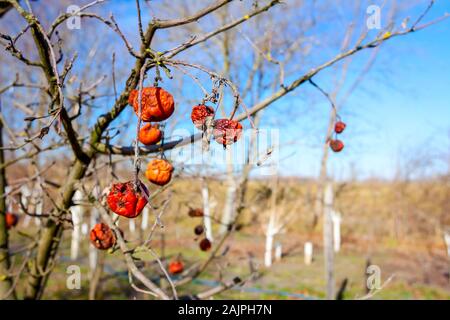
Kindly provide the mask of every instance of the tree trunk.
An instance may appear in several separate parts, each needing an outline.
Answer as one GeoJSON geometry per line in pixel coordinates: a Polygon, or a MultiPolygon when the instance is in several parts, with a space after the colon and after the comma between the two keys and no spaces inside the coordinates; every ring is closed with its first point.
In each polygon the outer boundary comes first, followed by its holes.
{"type": "Polygon", "coordinates": [[[448,276],[449,282],[450,280],[450,233],[447,233],[447,231],[444,235],[444,240],[446,244],[447,250],[447,254],[449,266],[448,272],[449,272],[448,276]]]}
{"type": "Polygon", "coordinates": [[[270,229],[267,234],[266,236],[265,249],[265,256],[264,260],[265,264],[266,267],[270,267],[272,265],[272,261],[273,243],[273,238],[274,238],[273,234],[270,229]]]}
{"type": "Polygon", "coordinates": [[[313,259],[313,243],[311,242],[305,242],[304,247],[304,261],[305,265],[309,265],[312,263],[313,259]]]}
{"type": "MultiPolygon", "coordinates": [[[[29,203],[29,200],[31,196],[31,192],[27,185],[25,184],[23,185],[22,185],[20,189],[21,201],[25,208],[29,211],[28,207],[29,203]]],[[[28,228],[29,225],[31,221],[32,217],[28,215],[26,215],[26,212],[21,209],[20,209],[24,215],[23,226],[24,228],[28,228]]]]}
{"type": "Polygon", "coordinates": [[[329,148],[328,139],[332,136],[336,117],[335,113],[333,109],[331,109],[329,119],[325,141],[322,147],[322,154],[320,170],[319,178],[317,184],[314,212],[314,216],[312,224],[312,230],[317,226],[318,220],[323,211],[323,201],[324,187],[327,180],[327,165],[329,154],[329,148]]]}
{"type": "Polygon", "coordinates": [[[333,238],[334,252],[336,252],[336,253],[340,251],[341,241],[340,224],[341,226],[341,215],[337,212],[333,210],[332,213],[333,233],[333,238]]]}
{"type": "Polygon", "coordinates": [[[370,257],[367,257],[366,259],[366,263],[364,273],[364,290],[366,294],[368,294],[370,293],[370,289],[368,283],[369,283],[369,279],[370,273],[368,273],[369,267],[372,265],[370,257]]]}
{"type": "MultiPolygon", "coordinates": [[[[38,216],[42,215],[44,206],[44,198],[43,194],[42,189],[41,189],[37,199],[37,202],[35,206],[35,212],[37,216],[38,216]]],[[[35,222],[37,226],[41,226],[41,217],[36,217],[35,220],[35,222]]]]}
{"type": "MultiPolygon", "coordinates": [[[[0,299],[15,299],[15,293],[12,287],[12,280],[10,276],[10,263],[8,239],[8,231],[6,228],[6,213],[7,207],[6,203],[5,190],[7,185],[5,168],[2,166],[0,169],[0,278],[0,299]]],[[[3,124],[0,119],[0,164],[4,164],[5,162],[3,146],[3,124]]],[[[1,111],[1,100],[0,102],[0,113],[1,111]]]]}
{"type": "Polygon", "coordinates": [[[89,300],[95,300],[98,296],[98,291],[100,283],[100,280],[103,272],[105,256],[105,254],[103,251],[98,254],[98,260],[93,273],[92,274],[90,282],[89,295],[89,300]]]}
{"type": "MultiPolygon", "coordinates": [[[[71,207],[76,184],[85,176],[88,167],[98,151],[94,147],[101,139],[103,133],[114,119],[117,118],[127,105],[129,91],[137,86],[139,78],[139,72],[146,61],[146,57],[141,57],[136,60],[134,66],[126,82],[126,86],[123,93],[117,101],[111,111],[99,117],[93,129],[90,133],[89,146],[88,150],[78,150],[78,146],[74,146],[74,160],[73,165],[70,169],[70,173],[60,191],[62,199],[58,202],[53,215],[58,216],[63,212],[71,207]]],[[[30,262],[29,267],[30,271],[28,276],[25,299],[39,299],[42,295],[46,281],[51,272],[47,270],[49,266],[49,262],[53,261],[58,249],[63,231],[62,223],[49,218],[41,233],[35,258],[30,262]]],[[[57,83],[55,81],[56,76],[49,60],[50,55],[50,51],[46,42],[42,37],[42,32],[40,24],[35,21],[31,24],[31,30],[41,61],[44,66],[44,70],[47,82],[50,86],[49,92],[51,97],[57,97],[53,105],[58,105],[62,97],[59,96],[57,83]]],[[[143,44],[140,49],[141,53],[148,47],[154,34],[154,29],[150,29],[146,34],[146,44],[143,44]]],[[[67,111],[64,107],[61,111],[62,118],[68,118],[67,111]]],[[[70,118],[68,124],[63,121],[66,132],[70,127],[70,118]]]]}
{"type": "Polygon", "coordinates": [[[221,221],[220,234],[225,234],[228,230],[234,218],[236,207],[236,196],[237,188],[234,174],[232,158],[233,158],[232,149],[231,147],[227,147],[227,180],[227,189],[224,209],[221,221]]]}
{"type": "Polygon", "coordinates": [[[147,205],[143,210],[141,224],[141,230],[144,231],[148,228],[149,214],[149,209],[147,205]]]}
{"type": "Polygon", "coordinates": [[[323,221],[324,225],[323,230],[324,252],[324,257],[326,284],[326,298],[330,300],[335,298],[334,268],[333,236],[332,214],[333,196],[333,192],[331,183],[327,183],[324,193],[324,214],[323,221]]]}
{"type": "Polygon", "coordinates": [[[282,259],[282,247],[281,243],[277,243],[275,246],[275,261],[278,262],[282,259]]]}
{"type": "Polygon", "coordinates": [[[129,219],[129,230],[132,236],[132,238],[135,238],[136,225],[135,220],[131,219],[129,219]]]}
{"type": "MultiPolygon", "coordinates": [[[[88,254],[89,262],[89,278],[93,278],[96,268],[98,260],[98,249],[96,249],[93,245],[89,245],[89,256],[88,254]]],[[[100,216],[98,211],[97,208],[93,207],[91,211],[90,220],[90,228],[92,229],[94,226],[98,221],[100,216]]]]}
{"type": "Polygon", "coordinates": [[[43,208],[39,206],[40,202],[41,197],[42,199],[42,194],[39,189],[40,189],[40,187],[37,183],[33,185],[32,190],[31,197],[30,201],[31,207],[29,211],[37,216],[33,219],[36,226],[39,227],[41,226],[41,220],[37,215],[40,215],[42,212],[41,208],[43,208]]]}
{"type": "Polygon", "coordinates": [[[204,218],[203,216],[205,229],[206,238],[212,242],[213,241],[212,224],[211,219],[211,215],[209,199],[209,193],[208,186],[205,179],[203,179],[202,184],[202,192],[203,206],[204,218]]]}
{"type": "MultiPolygon", "coordinates": [[[[71,260],[76,260],[78,257],[81,240],[82,235],[81,232],[81,227],[82,227],[84,208],[80,205],[74,205],[70,210],[72,214],[73,227],[71,243],[71,260]]],[[[74,201],[81,200],[81,193],[78,189],[74,196],[74,201]]]]}
{"type": "MultiPolygon", "coordinates": [[[[46,281],[50,273],[48,269],[50,263],[56,255],[63,231],[62,223],[60,223],[52,219],[47,219],[46,225],[42,230],[38,245],[37,251],[35,259],[31,260],[29,278],[27,281],[25,299],[40,299],[43,293],[46,281]]],[[[75,182],[83,177],[87,169],[87,165],[77,160],[70,172],[70,174],[62,191],[63,195],[63,199],[58,208],[66,209],[70,209],[72,197],[75,191],[75,182]]]]}
{"type": "Polygon", "coordinates": [[[266,232],[265,255],[265,259],[264,259],[266,268],[272,266],[273,244],[274,236],[276,235],[278,230],[277,221],[277,203],[278,187],[278,183],[277,179],[274,179],[274,186],[272,187],[271,204],[269,215],[266,228],[266,232]]]}

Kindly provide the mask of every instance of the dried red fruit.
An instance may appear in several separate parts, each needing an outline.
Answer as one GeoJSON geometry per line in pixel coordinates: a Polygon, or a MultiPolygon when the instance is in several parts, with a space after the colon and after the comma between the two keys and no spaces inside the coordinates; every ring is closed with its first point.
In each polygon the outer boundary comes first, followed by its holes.
{"type": "Polygon", "coordinates": [[[19,218],[18,215],[11,213],[6,213],[5,216],[6,224],[6,228],[9,229],[10,229],[16,226],[18,222],[19,218]]]}
{"type": "Polygon", "coordinates": [[[210,117],[214,117],[214,110],[212,107],[204,105],[198,105],[193,107],[191,114],[191,119],[196,128],[203,130],[206,123],[207,118],[210,117]]]}
{"type": "Polygon", "coordinates": [[[122,216],[129,218],[134,218],[138,216],[148,202],[144,194],[142,194],[142,189],[148,197],[149,193],[146,187],[143,183],[139,181],[140,186],[139,186],[138,190],[135,190],[134,182],[129,181],[124,183],[119,183],[113,184],[109,193],[107,197],[107,202],[111,210],[115,213],[122,216]]]}
{"type": "Polygon", "coordinates": [[[242,125],[238,122],[233,120],[225,119],[219,119],[214,122],[213,135],[217,143],[224,145],[224,146],[229,145],[237,141],[241,137],[242,133],[242,125]]]}
{"type": "Polygon", "coordinates": [[[203,214],[203,209],[199,208],[195,209],[190,208],[188,214],[191,217],[203,217],[204,213],[203,214]]]}
{"type": "Polygon", "coordinates": [[[331,149],[335,152],[339,152],[343,150],[344,146],[343,142],[339,140],[330,140],[329,144],[331,149]]]}
{"type": "Polygon", "coordinates": [[[162,133],[159,129],[159,125],[155,124],[155,125],[150,124],[152,123],[147,123],[140,129],[139,134],[139,141],[145,145],[152,145],[156,144],[160,141],[162,137],[162,133]]]}
{"type": "Polygon", "coordinates": [[[205,238],[200,241],[199,246],[202,251],[208,251],[211,247],[211,242],[206,238],[205,238]]]}
{"type": "Polygon", "coordinates": [[[114,246],[116,242],[116,238],[114,233],[109,226],[103,223],[97,223],[90,232],[90,239],[93,245],[98,249],[102,250],[106,250],[114,246]]]}
{"type": "Polygon", "coordinates": [[[200,235],[204,232],[204,228],[203,225],[197,225],[194,230],[194,232],[196,235],[200,235]]]}
{"type": "Polygon", "coordinates": [[[169,273],[173,274],[177,274],[182,273],[184,269],[184,265],[182,261],[178,260],[177,260],[169,263],[169,273]]]}
{"type": "MultiPolygon", "coordinates": [[[[142,121],[149,122],[154,122],[163,121],[170,117],[174,111],[174,100],[172,95],[163,89],[158,87],[147,87],[142,89],[141,116],[142,121]]],[[[139,90],[132,90],[130,93],[128,102],[134,109],[136,114],[139,115],[139,104],[138,100],[139,96],[139,90]]]]}
{"type": "Polygon", "coordinates": [[[336,122],[334,130],[335,130],[335,132],[339,134],[343,132],[346,127],[346,124],[344,122],[340,121],[339,121],[337,122],[336,122]]]}
{"type": "Polygon", "coordinates": [[[155,184],[162,186],[170,182],[172,173],[174,169],[172,165],[168,161],[161,159],[154,159],[149,162],[145,175],[149,181],[155,184]]]}

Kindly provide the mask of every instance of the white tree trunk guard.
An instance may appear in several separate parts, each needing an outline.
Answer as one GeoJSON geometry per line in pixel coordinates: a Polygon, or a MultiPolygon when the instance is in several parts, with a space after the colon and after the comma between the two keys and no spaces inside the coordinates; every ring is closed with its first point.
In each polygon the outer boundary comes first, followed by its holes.
{"type": "Polygon", "coordinates": [[[332,210],[333,235],[333,240],[334,250],[336,253],[340,251],[341,243],[341,234],[340,230],[341,222],[342,219],[340,213],[332,210]]]}
{"type": "Polygon", "coordinates": [[[313,243],[311,242],[306,242],[304,245],[304,262],[306,265],[310,265],[312,263],[313,257],[313,243]]]}
{"type": "Polygon", "coordinates": [[[208,187],[205,182],[202,185],[202,191],[203,209],[204,215],[203,219],[204,219],[205,232],[206,238],[212,242],[213,240],[212,226],[211,219],[211,214],[209,202],[209,192],[208,187]]]}
{"type": "Polygon", "coordinates": [[[144,207],[142,215],[141,228],[141,230],[146,230],[148,228],[149,214],[149,209],[147,205],[146,207],[144,207]]]}

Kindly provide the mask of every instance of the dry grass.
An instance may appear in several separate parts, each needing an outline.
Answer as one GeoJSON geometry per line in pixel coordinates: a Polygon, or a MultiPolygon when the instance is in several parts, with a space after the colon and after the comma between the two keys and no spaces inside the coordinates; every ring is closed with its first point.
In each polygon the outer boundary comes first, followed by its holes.
{"type": "MultiPolygon", "coordinates": [[[[388,299],[413,298],[425,299],[429,298],[450,299],[449,280],[449,262],[442,236],[443,229],[450,224],[450,189],[449,176],[431,181],[399,182],[373,181],[353,182],[335,185],[335,208],[342,213],[342,251],[336,257],[336,280],[339,282],[349,277],[349,286],[345,298],[352,298],[363,295],[364,268],[367,256],[383,269],[383,279],[395,273],[394,281],[376,297],[388,299]]],[[[209,268],[204,278],[217,279],[219,265],[224,277],[248,274],[248,256],[253,255],[264,277],[245,286],[297,293],[304,293],[322,298],[324,289],[321,250],[322,235],[320,222],[315,230],[310,229],[313,216],[313,209],[316,186],[315,181],[291,178],[282,180],[277,198],[277,205],[281,211],[289,211],[296,207],[294,220],[289,223],[284,233],[275,238],[289,254],[269,270],[262,268],[264,249],[264,227],[271,191],[272,181],[254,180],[250,182],[244,210],[238,222],[243,228],[226,243],[229,248],[226,258],[209,268]],[[302,254],[303,243],[308,240],[315,243],[317,256],[312,266],[304,266],[302,254]]],[[[202,205],[200,179],[182,177],[174,181],[172,186],[157,197],[153,204],[158,207],[171,192],[172,199],[163,217],[164,229],[158,231],[154,243],[155,248],[160,248],[159,233],[164,231],[166,240],[166,252],[168,256],[181,253],[186,260],[192,263],[206,258],[206,254],[200,252],[192,229],[202,220],[187,216],[189,207],[196,208],[202,205]]],[[[63,259],[63,263],[58,267],[49,283],[47,298],[86,298],[87,291],[65,293],[65,265],[72,263],[63,259]]],[[[126,298],[137,295],[128,289],[126,279],[113,279],[108,275],[103,286],[103,298],[126,298]]],[[[226,195],[225,181],[215,179],[209,181],[211,201],[218,203],[212,211],[213,218],[220,219],[226,195]]],[[[218,298],[287,298],[273,293],[252,293],[233,290],[223,294],[218,298]]],[[[108,270],[118,272],[125,270],[118,254],[107,257],[108,270]]],[[[56,168],[45,176],[55,183],[63,182],[67,169],[56,168]]],[[[15,170],[10,170],[10,181],[27,175],[27,169],[17,166],[15,170]]],[[[130,235],[126,222],[122,220],[121,225],[128,240],[133,242],[144,236],[140,233],[130,235]]],[[[68,257],[69,235],[67,231],[60,257],[68,257]]],[[[193,284],[180,288],[182,292],[202,289],[200,284],[193,284]]],[[[21,241],[13,230],[12,243],[17,247],[21,241]]],[[[87,264],[85,255],[78,263],[86,270],[87,264]]],[[[126,179],[127,173],[118,170],[119,176],[126,179]]],[[[87,238],[82,251],[87,254],[88,243],[87,238]]],[[[215,223],[213,233],[217,234],[219,226],[215,223]]],[[[108,173],[100,171],[97,176],[104,177],[108,173]]],[[[51,196],[58,196],[54,188],[51,196]]],[[[105,187],[110,183],[100,180],[105,187]]],[[[140,216],[135,224],[140,225],[140,216]]]]}

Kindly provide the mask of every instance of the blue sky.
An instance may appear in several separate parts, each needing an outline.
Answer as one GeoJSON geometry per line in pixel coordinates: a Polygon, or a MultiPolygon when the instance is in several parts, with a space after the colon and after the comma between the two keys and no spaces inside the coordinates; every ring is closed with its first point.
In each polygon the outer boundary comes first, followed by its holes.
{"type": "MultiPolygon", "coordinates": [[[[329,165],[330,173],[337,178],[348,178],[354,174],[359,178],[392,178],[407,159],[429,154],[439,154],[450,156],[450,19],[422,31],[402,37],[395,38],[383,44],[374,66],[366,77],[363,83],[354,93],[343,107],[341,115],[348,125],[342,138],[347,146],[341,154],[332,154],[329,165]]],[[[327,123],[329,104],[308,85],[304,85],[292,96],[287,96],[269,108],[265,113],[267,119],[286,108],[298,108],[300,115],[288,123],[275,124],[270,121],[263,121],[261,128],[274,127],[280,129],[280,136],[286,146],[281,149],[280,160],[281,172],[285,174],[311,177],[318,176],[321,153],[321,143],[327,123]],[[316,95],[314,104],[310,106],[310,100],[305,98],[311,95],[316,95]]],[[[428,21],[450,11],[450,1],[438,1],[424,21],[428,21]]],[[[448,159],[430,164],[425,172],[429,174],[447,172],[449,163],[448,159]]],[[[315,80],[326,84],[333,71],[330,69],[323,72],[315,80]]],[[[416,6],[410,13],[412,17],[417,17],[429,1],[423,1],[423,5],[416,6]]],[[[356,77],[356,70],[350,69],[350,78],[356,77]]],[[[179,124],[186,127],[189,123],[179,124]]]]}
{"type": "MultiPolygon", "coordinates": [[[[411,156],[429,149],[428,153],[441,152],[449,156],[450,150],[450,20],[422,31],[385,43],[380,52],[380,56],[373,72],[377,73],[384,61],[388,61],[392,73],[385,78],[386,83],[379,83],[371,78],[363,87],[368,86],[376,91],[376,95],[370,96],[360,91],[350,100],[348,108],[357,110],[355,130],[350,125],[346,134],[357,139],[350,138],[348,147],[342,158],[342,166],[348,166],[352,163],[367,175],[375,175],[383,177],[392,177],[401,156],[411,156]],[[360,134],[361,138],[355,138],[360,134]]],[[[450,1],[438,1],[429,18],[450,10],[450,1]]],[[[449,161],[437,163],[435,169],[439,171],[448,170],[449,161]]]]}
{"type": "MultiPolygon", "coordinates": [[[[348,177],[354,168],[360,176],[389,178],[394,176],[398,165],[405,160],[404,156],[413,156],[421,150],[430,153],[441,152],[450,155],[450,143],[449,139],[450,123],[450,20],[417,33],[394,39],[384,44],[380,52],[374,67],[362,85],[343,107],[342,115],[349,125],[342,137],[346,144],[343,152],[332,156],[330,166],[332,173],[338,177],[348,177]],[[387,64],[390,73],[384,72],[387,64]]],[[[314,176],[319,171],[317,160],[321,153],[320,148],[303,146],[292,159],[285,164],[285,168],[296,168],[301,175],[314,176]]],[[[447,163],[438,161],[433,167],[436,173],[448,170],[448,159],[447,163]]],[[[445,12],[442,0],[439,5],[432,12],[445,12]]],[[[325,127],[326,121],[318,120],[318,126],[325,127]]],[[[324,104],[318,107],[326,110],[328,105],[324,104]]]]}
{"type": "MultiPolygon", "coordinates": [[[[345,144],[344,152],[330,155],[329,173],[340,179],[355,175],[359,178],[393,178],[399,168],[403,169],[408,158],[431,157],[434,161],[426,166],[426,170],[417,172],[417,176],[449,172],[450,144],[450,19],[425,30],[391,40],[383,44],[374,66],[358,88],[342,107],[341,116],[348,126],[341,138],[345,144]]],[[[305,84],[294,92],[271,105],[265,112],[261,128],[279,128],[282,145],[279,167],[281,174],[313,177],[318,175],[323,139],[330,107],[326,100],[310,84],[305,84]],[[295,117],[288,117],[281,122],[274,122],[280,112],[294,110],[295,117]]],[[[123,31],[136,47],[137,35],[134,1],[122,1],[107,2],[107,11],[112,10],[123,31]]],[[[110,31],[111,38],[96,39],[96,33],[84,38],[82,29],[72,34],[84,40],[82,45],[89,50],[81,51],[79,60],[80,68],[84,68],[83,60],[95,41],[113,41],[117,36],[110,31]]],[[[450,11],[450,0],[438,0],[424,21],[429,21],[450,11]]],[[[179,106],[179,113],[186,119],[176,126],[195,132],[187,114],[190,105],[179,106]]],[[[114,42],[118,58],[127,65],[125,71],[131,67],[133,60],[129,59],[120,42],[114,42]]],[[[326,89],[333,74],[333,69],[327,69],[313,79],[326,89]]],[[[135,119],[130,111],[124,113],[113,125],[127,124],[135,119]]],[[[424,0],[409,13],[413,17],[418,17],[429,2],[424,0]]],[[[324,62],[333,57],[336,53],[324,51],[316,60],[324,62]]],[[[361,66],[356,63],[356,67],[350,68],[349,79],[355,78],[361,66]]],[[[193,94],[195,85],[191,83],[185,86],[186,95],[193,94]]],[[[112,104],[110,100],[101,105],[100,112],[112,104]]],[[[302,72],[314,67],[315,63],[302,66],[302,72]]],[[[119,80],[119,89],[124,84],[125,72],[119,80]]],[[[319,30],[325,33],[332,25],[319,30]]],[[[145,10],[144,22],[150,18],[145,10]]],[[[371,52],[361,52],[358,56],[367,55],[371,52]]],[[[163,84],[172,87],[175,81],[163,84]]],[[[101,61],[108,67],[109,61],[101,61]]],[[[135,131],[130,130],[130,138],[135,131]]],[[[153,4],[162,2],[154,0],[153,4]]]]}

